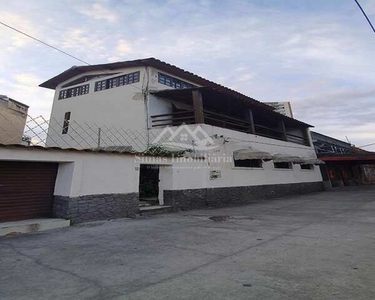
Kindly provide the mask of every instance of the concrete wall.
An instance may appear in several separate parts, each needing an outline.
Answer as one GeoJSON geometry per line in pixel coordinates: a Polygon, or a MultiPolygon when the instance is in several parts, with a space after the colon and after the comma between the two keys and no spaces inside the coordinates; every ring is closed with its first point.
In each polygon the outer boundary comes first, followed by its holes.
{"type": "MultiPolygon", "coordinates": [[[[209,188],[221,187],[248,186],[270,184],[282,184],[312,182],[318,182],[322,181],[321,173],[316,165],[313,170],[302,170],[299,164],[294,164],[292,169],[275,169],[272,161],[263,162],[263,168],[240,168],[234,166],[233,157],[233,152],[236,150],[250,148],[260,151],[268,152],[273,155],[276,154],[286,154],[292,156],[298,156],[311,159],[316,158],[315,150],[311,147],[305,146],[292,143],[226,129],[204,124],[200,124],[201,128],[211,137],[215,144],[212,150],[208,151],[209,162],[206,169],[199,171],[193,170],[175,171],[174,180],[178,180],[178,172],[185,172],[184,175],[192,179],[185,182],[173,184],[174,189],[186,189],[186,183],[192,188],[210,187],[209,188]],[[218,178],[210,180],[209,170],[218,170],[222,175],[218,178]]],[[[152,131],[154,136],[158,135],[163,129],[153,129],[152,131]]],[[[197,125],[189,125],[192,132],[197,125]]],[[[180,134],[189,134],[183,130],[180,134]]],[[[184,166],[186,163],[181,162],[180,165],[184,166]]],[[[175,131],[177,127],[171,127],[175,131]]],[[[191,149],[195,148],[192,143],[191,149]]],[[[178,165],[174,164],[175,168],[178,165]]]]}
{"type": "Polygon", "coordinates": [[[0,160],[5,160],[45,162],[55,162],[59,163],[54,192],[54,216],[69,219],[74,223],[104,219],[108,219],[134,216],[138,211],[138,200],[139,168],[139,164],[135,163],[134,155],[78,152],[78,151],[46,150],[39,149],[6,147],[8,148],[0,148],[0,160]]]}
{"type": "Polygon", "coordinates": [[[0,97],[0,143],[5,144],[19,144],[21,143],[27,117],[27,107],[21,106],[11,100],[6,100],[0,97]]]}
{"type": "Polygon", "coordinates": [[[136,164],[133,155],[125,155],[98,153],[91,153],[74,151],[48,150],[31,149],[26,148],[0,148],[0,159],[5,160],[51,162],[58,162],[59,166],[54,195],[73,197],[88,195],[118,193],[138,193],[138,177],[135,170],[136,164]]]}
{"type": "Polygon", "coordinates": [[[284,153],[306,157],[315,154],[311,148],[244,134],[243,136],[211,126],[205,126],[205,131],[211,134],[219,133],[225,137],[228,133],[233,138],[227,143],[223,143],[223,138],[214,139],[218,147],[211,151],[207,158],[179,158],[151,157],[135,155],[86,152],[82,151],[46,150],[34,148],[0,147],[0,160],[48,162],[58,162],[59,164],[54,193],[55,197],[54,212],[56,217],[69,218],[74,223],[92,220],[133,216],[138,210],[138,197],[140,164],[154,164],[159,165],[159,203],[172,205],[177,209],[185,209],[206,206],[242,204],[255,199],[277,197],[286,195],[320,190],[321,178],[319,169],[309,170],[301,170],[299,165],[294,165],[293,170],[274,170],[271,162],[265,163],[263,168],[259,169],[243,168],[236,168],[231,161],[223,163],[216,162],[211,159],[222,155],[231,156],[234,150],[249,147],[249,143],[261,151],[267,151],[273,154],[278,153],[284,153]],[[213,170],[217,170],[222,174],[219,178],[211,179],[209,172],[213,170]],[[247,138],[248,142],[238,143],[237,138],[241,140],[247,138]]]}

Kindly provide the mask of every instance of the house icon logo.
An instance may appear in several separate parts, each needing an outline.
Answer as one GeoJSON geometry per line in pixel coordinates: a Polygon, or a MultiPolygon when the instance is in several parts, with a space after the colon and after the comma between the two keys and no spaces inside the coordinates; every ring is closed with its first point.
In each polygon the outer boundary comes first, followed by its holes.
{"type": "Polygon", "coordinates": [[[218,147],[213,140],[203,129],[200,125],[199,125],[192,129],[187,125],[183,125],[176,128],[175,130],[168,126],[156,137],[152,144],[157,144],[169,148],[182,150],[180,149],[188,149],[204,151],[210,150],[218,147]]]}

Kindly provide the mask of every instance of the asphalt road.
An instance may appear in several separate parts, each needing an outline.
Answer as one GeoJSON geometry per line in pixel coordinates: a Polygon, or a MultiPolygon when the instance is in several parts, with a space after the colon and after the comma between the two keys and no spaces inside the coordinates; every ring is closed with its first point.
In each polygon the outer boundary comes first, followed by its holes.
{"type": "Polygon", "coordinates": [[[267,299],[328,299],[369,300],[375,298],[375,187],[354,187],[252,204],[248,206],[191,211],[140,218],[98,222],[40,233],[0,238],[0,299],[164,299],[216,299],[267,299]],[[221,221],[210,220],[211,216],[224,216],[221,221]]]}

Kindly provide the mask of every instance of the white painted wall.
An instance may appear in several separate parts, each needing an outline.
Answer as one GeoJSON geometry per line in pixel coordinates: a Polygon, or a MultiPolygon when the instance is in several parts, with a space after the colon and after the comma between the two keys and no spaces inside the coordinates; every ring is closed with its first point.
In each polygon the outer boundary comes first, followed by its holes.
{"type": "MultiPolygon", "coordinates": [[[[144,84],[145,72],[144,66],[137,68],[129,68],[116,71],[117,75],[105,75],[99,78],[94,78],[84,83],[62,88],[64,84],[85,75],[100,74],[100,72],[88,72],[72,78],[62,83],[56,88],[51,115],[51,123],[47,141],[47,146],[53,146],[83,148],[89,148],[96,146],[98,126],[104,131],[113,127],[125,129],[145,131],[147,127],[146,114],[142,92],[142,84],[144,84]],[[95,82],[129,73],[135,72],[140,70],[140,82],[95,92],[95,82]],[[90,84],[89,94],[58,100],[60,90],[66,89],[82,85],[85,84],[90,84]],[[71,127],[66,135],[61,134],[65,112],[71,112],[71,127]],[[76,133],[72,128],[78,128],[76,133]],[[77,126],[73,125],[77,122],[77,126]]],[[[112,139],[115,146],[119,142],[103,131],[102,138],[108,142],[103,141],[101,145],[110,144],[109,140],[112,139]]]]}
{"type": "Polygon", "coordinates": [[[0,148],[0,160],[32,161],[47,162],[58,162],[59,166],[54,193],[56,195],[75,197],[84,195],[117,193],[131,193],[138,192],[139,178],[139,172],[136,171],[136,163],[133,155],[119,154],[91,153],[74,151],[52,150],[45,150],[22,148],[0,148]]]}
{"type": "MultiPolygon", "coordinates": [[[[301,170],[300,164],[294,164],[292,169],[275,169],[272,161],[262,163],[264,167],[260,169],[242,168],[234,167],[233,158],[233,151],[241,149],[245,149],[250,147],[256,150],[268,152],[273,155],[276,154],[286,154],[292,156],[299,156],[305,158],[317,158],[314,149],[310,147],[250,134],[240,132],[204,124],[200,124],[204,131],[214,140],[216,148],[208,152],[211,159],[209,162],[201,163],[201,171],[194,168],[198,163],[174,163],[173,188],[177,190],[193,188],[242,186],[255,185],[296,183],[322,181],[321,175],[319,167],[315,166],[313,170],[301,170]],[[221,173],[221,177],[213,180],[209,179],[209,170],[219,170],[221,173]],[[227,158],[226,163],[220,162],[215,162],[215,157],[227,158]],[[229,141],[224,143],[224,138],[229,141]],[[220,138],[214,138],[215,135],[220,138]]],[[[152,130],[154,136],[158,135],[163,129],[154,129],[152,130]]],[[[193,130],[197,125],[189,125],[189,128],[193,130]]],[[[178,127],[171,127],[175,130],[178,127]]],[[[180,132],[184,134],[187,132],[180,132]]]]}
{"type": "MultiPolygon", "coordinates": [[[[142,94],[142,88],[144,89],[148,86],[149,90],[163,90],[172,88],[158,82],[158,70],[148,67],[139,67],[135,68],[126,68],[114,71],[112,72],[117,74],[109,75],[96,71],[88,72],[76,76],[58,85],[55,92],[50,121],[50,127],[47,139],[47,146],[57,146],[65,148],[93,148],[98,146],[98,127],[102,129],[101,140],[101,146],[123,146],[128,144],[127,139],[121,132],[122,130],[135,132],[136,131],[146,134],[147,129],[150,125],[149,116],[159,114],[170,113],[172,108],[171,104],[164,100],[150,95],[146,97],[146,103],[142,94]],[[140,71],[140,81],[136,83],[95,92],[95,82],[129,73],[135,72],[140,71]],[[90,86],[88,94],[78,96],[59,100],[59,91],[83,85],[88,83],[90,86]],[[95,74],[101,74],[101,78],[94,78],[86,82],[62,88],[62,86],[80,77],[95,74]],[[62,134],[62,128],[64,120],[64,116],[66,112],[71,112],[70,125],[68,134],[62,134]]],[[[140,138],[139,143],[132,143],[140,145],[138,150],[145,150],[141,148],[148,143],[140,138]]],[[[181,80],[184,80],[175,76],[170,75],[181,80]]],[[[168,75],[167,72],[161,72],[168,75]]]]}

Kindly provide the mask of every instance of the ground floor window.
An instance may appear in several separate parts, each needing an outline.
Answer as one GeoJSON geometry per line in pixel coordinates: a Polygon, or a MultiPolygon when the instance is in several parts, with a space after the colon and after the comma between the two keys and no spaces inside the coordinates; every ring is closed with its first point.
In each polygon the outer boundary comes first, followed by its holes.
{"type": "Polygon", "coordinates": [[[236,167],[240,167],[257,168],[262,168],[262,160],[258,159],[246,159],[244,160],[234,160],[234,166],[236,167]]]}
{"type": "Polygon", "coordinates": [[[292,163],[290,162],[274,162],[274,168],[277,169],[293,169],[292,163]]]}

